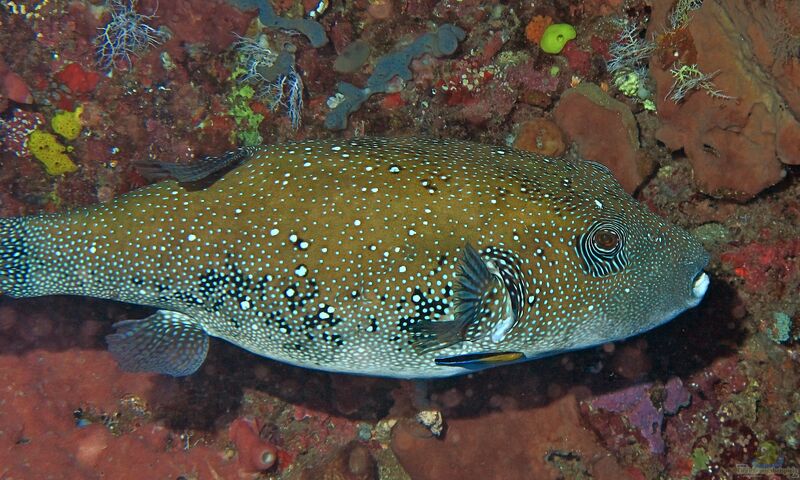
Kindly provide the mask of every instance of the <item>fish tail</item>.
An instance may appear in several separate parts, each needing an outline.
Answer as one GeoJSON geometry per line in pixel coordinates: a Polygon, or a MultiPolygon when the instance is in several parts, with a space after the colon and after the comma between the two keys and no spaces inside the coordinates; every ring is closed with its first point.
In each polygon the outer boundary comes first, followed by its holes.
{"type": "Polygon", "coordinates": [[[30,271],[29,254],[30,250],[26,238],[24,222],[23,218],[2,218],[0,222],[0,293],[16,297],[25,297],[25,290],[30,271]]]}

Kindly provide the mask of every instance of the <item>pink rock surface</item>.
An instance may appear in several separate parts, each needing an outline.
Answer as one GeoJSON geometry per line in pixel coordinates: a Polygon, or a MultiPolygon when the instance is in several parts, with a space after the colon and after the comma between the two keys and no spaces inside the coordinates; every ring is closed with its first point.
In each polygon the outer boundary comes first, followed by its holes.
{"type": "Polygon", "coordinates": [[[236,446],[238,460],[240,468],[240,476],[255,475],[271,468],[275,463],[277,459],[277,452],[274,446],[260,437],[260,428],[256,420],[252,418],[238,418],[232,422],[229,428],[229,436],[236,446]]]}
{"type": "Polygon", "coordinates": [[[447,429],[443,440],[425,434],[413,424],[400,424],[395,428],[392,446],[402,465],[414,480],[454,478],[468,478],[488,480],[520,480],[534,479],[543,480],[563,478],[552,456],[553,452],[573,453],[592,477],[599,480],[627,478],[625,472],[598,442],[594,434],[582,426],[575,396],[568,394],[540,408],[499,411],[468,418],[447,419],[447,429]]]}
{"type": "Polygon", "coordinates": [[[134,395],[151,404],[165,400],[157,387],[158,378],[154,375],[130,374],[121,372],[109,354],[99,345],[102,326],[100,322],[76,320],[92,313],[92,307],[76,307],[75,302],[57,298],[50,303],[52,311],[45,314],[35,303],[22,301],[0,307],[0,416],[3,420],[0,430],[0,477],[19,479],[174,478],[181,475],[199,473],[202,478],[212,478],[214,472],[224,478],[235,478],[237,463],[222,457],[218,446],[200,442],[186,451],[178,431],[165,427],[159,422],[144,422],[129,431],[114,435],[109,427],[96,420],[83,427],[77,424],[74,412],[81,407],[103,412],[119,411],[121,398],[134,395]]]}
{"type": "Polygon", "coordinates": [[[554,119],[570,142],[576,143],[580,154],[583,158],[601,163],[608,167],[627,192],[633,193],[653,170],[653,164],[639,148],[638,127],[632,113],[626,105],[611,98],[596,85],[589,83],[582,83],[575,88],[565,91],[554,111],[554,119]]]}
{"type": "Polygon", "coordinates": [[[2,81],[2,90],[0,94],[5,97],[18,103],[29,104],[33,103],[34,99],[25,81],[17,74],[13,72],[7,72],[2,81]]]}
{"type": "MultiPolygon", "coordinates": [[[[665,64],[663,55],[654,55],[650,64],[657,86],[655,99],[662,124],[656,135],[672,150],[683,149],[693,167],[695,180],[700,189],[715,196],[746,200],[785,177],[784,164],[800,165],[800,59],[796,55],[786,56],[781,52],[781,44],[792,31],[800,32],[800,24],[794,25],[790,10],[800,13],[800,8],[782,0],[765,4],[747,1],[722,0],[718,2],[704,2],[702,7],[692,14],[687,28],[694,46],[698,68],[706,74],[718,73],[713,79],[714,86],[733,99],[713,98],[701,90],[690,92],[683,101],[676,103],[667,97],[674,80],[669,71],[673,64],[665,64]]],[[[669,22],[665,20],[674,1],[668,0],[655,1],[651,25],[658,29],[669,22]]],[[[678,58],[687,52],[678,52],[678,58]]]]}

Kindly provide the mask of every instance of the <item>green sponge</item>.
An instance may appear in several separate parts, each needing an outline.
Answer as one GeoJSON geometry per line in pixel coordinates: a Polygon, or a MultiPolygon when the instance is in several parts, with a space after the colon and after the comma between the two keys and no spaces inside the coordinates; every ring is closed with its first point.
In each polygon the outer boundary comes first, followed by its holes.
{"type": "Polygon", "coordinates": [[[543,51],[550,54],[559,54],[568,41],[576,38],[576,30],[569,24],[559,23],[561,24],[551,24],[544,32],[540,41],[540,46],[543,51]]]}

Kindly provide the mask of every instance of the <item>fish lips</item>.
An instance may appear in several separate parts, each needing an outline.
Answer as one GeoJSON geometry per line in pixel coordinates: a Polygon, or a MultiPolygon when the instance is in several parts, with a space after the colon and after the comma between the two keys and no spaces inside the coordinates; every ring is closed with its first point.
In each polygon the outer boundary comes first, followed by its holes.
{"type": "Polygon", "coordinates": [[[696,306],[700,303],[706,292],[710,283],[710,278],[702,269],[697,275],[692,283],[690,300],[687,307],[692,308],[696,306]]]}
{"type": "Polygon", "coordinates": [[[694,277],[691,283],[689,295],[689,299],[687,303],[687,308],[692,308],[698,305],[705,295],[710,284],[710,278],[707,273],[703,270],[708,264],[710,256],[704,249],[703,254],[697,264],[697,269],[694,277]]]}

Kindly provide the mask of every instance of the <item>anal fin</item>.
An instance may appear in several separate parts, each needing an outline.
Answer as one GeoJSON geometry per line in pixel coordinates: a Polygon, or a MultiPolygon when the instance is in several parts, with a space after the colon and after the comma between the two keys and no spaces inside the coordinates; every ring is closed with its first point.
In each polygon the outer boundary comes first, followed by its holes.
{"type": "Polygon", "coordinates": [[[155,372],[178,377],[189,375],[195,372],[205,360],[209,344],[208,335],[199,324],[186,315],[172,311],[160,310],[149,317],[139,320],[124,320],[114,324],[116,332],[106,337],[109,350],[123,370],[131,372],[155,372]]]}
{"type": "Polygon", "coordinates": [[[511,351],[505,351],[501,352],[484,352],[463,354],[446,357],[436,358],[434,362],[438,365],[466,367],[465,368],[475,367],[480,368],[518,362],[525,359],[525,355],[521,352],[511,351]]]}

